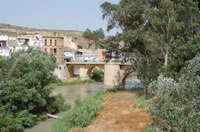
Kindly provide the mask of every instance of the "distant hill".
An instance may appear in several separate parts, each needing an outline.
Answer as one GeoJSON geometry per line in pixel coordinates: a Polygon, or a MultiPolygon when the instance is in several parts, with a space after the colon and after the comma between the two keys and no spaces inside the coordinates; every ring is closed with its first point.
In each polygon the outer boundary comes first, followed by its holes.
{"type": "Polygon", "coordinates": [[[19,35],[28,34],[36,34],[36,33],[44,35],[47,34],[57,34],[69,37],[75,37],[79,38],[80,36],[82,39],[82,33],[81,31],[69,30],[59,30],[43,29],[39,29],[26,27],[18,26],[7,24],[0,24],[0,34],[11,35],[15,36],[19,35]]]}

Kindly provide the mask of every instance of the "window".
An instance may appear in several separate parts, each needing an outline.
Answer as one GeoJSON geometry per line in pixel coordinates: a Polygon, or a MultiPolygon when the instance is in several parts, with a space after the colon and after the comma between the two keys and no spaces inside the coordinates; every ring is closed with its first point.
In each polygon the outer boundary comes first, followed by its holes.
{"type": "Polygon", "coordinates": [[[55,47],[57,44],[57,40],[55,40],[55,47]]]}
{"type": "Polygon", "coordinates": [[[54,53],[56,54],[57,53],[57,49],[55,47],[54,49],[54,53]]]}
{"type": "Polygon", "coordinates": [[[52,46],[52,40],[50,38],[50,46],[52,46]]]}
{"type": "Polygon", "coordinates": [[[45,47],[47,44],[47,40],[45,38],[45,47]]]}

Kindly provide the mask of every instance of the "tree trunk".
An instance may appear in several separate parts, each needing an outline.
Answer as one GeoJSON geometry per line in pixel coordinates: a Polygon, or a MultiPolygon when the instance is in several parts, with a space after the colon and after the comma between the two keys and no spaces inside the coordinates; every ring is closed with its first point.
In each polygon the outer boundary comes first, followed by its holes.
{"type": "Polygon", "coordinates": [[[166,50],[164,62],[164,65],[167,66],[168,64],[168,59],[169,51],[167,50],[169,50],[167,46],[166,50]]]}

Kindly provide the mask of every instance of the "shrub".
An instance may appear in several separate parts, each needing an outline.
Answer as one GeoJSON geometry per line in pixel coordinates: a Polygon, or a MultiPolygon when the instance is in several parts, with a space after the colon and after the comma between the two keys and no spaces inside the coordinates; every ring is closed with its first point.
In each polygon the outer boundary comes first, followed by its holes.
{"type": "Polygon", "coordinates": [[[184,108],[182,104],[183,102],[183,100],[181,100],[181,97],[183,93],[181,86],[171,78],[164,78],[163,76],[159,76],[157,81],[152,82],[149,86],[149,89],[150,93],[153,97],[151,100],[150,110],[151,116],[153,120],[153,125],[154,125],[160,129],[162,131],[183,131],[184,129],[184,125],[185,125],[183,120],[184,116],[184,108]]]}
{"type": "Polygon", "coordinates": [[[195,132],[200,130],[200,55],[196,56],[193,60],[189,61],[187,68],[185,68],[185,74],[183,74],[177,82],[170,78],[166,78],[162,76],[159,77],[156,81],[152,82],[149,86],[149,90],[150,94],[153,98],[151,100],[150,110],[152,117],[154,126],[159,128],[161,132],[162,131],[170,131],[177,132],[184,131],[195,132]]]}
{"type": "Polygon", "coordinates": [[[0,113],[0,132],[23,132],[23,128],[24,129],[20,122],[17,121],[13,116],[14,115],[9,114],[3,115],[5,114],[0,113]]]}
{"type": "Polygon", "coordinates": [[[20,123],[21,124],[25,127],[30,127],[34,125],[36,120],[36,117],[38,116],[29,113],[27,110],[25,110],[20,112],[17,114],[16,121],[17,119],[20,123]]]}
{"type": "Polygon", "coordinates": [[[99,92],[98,94],[92,95],[87,98],[79,105],[75,106],[75,108],[67,112],[62,118],[57,120],[56,124],[53,126],[52,131],[55,132],[65,132],[69,130],[70,128],[75,127],[84,127],[90,124],[94,118],[95,118],[97,114],[102,108],[101,101],[102,103],[102,94],[105,92],[99,92]]]}
{"type": "Polygon", "coordinates": [[[0,119],[3,122],[0,126],[0,132],[8,132],[6,131],[12,132],[16,132],[21,131],[21,128],[26,127],[30,127],[34,125],[37,120],[36,117],[44,113],[47,107],[50,108],[50,107],[56,111],[61,108],[61,104],[63,100],[57,98],[50,103],[51,106],[47,103],[49,99],[51,100],[50,94],[54,88],[50,84],[55,81],[55,77],[53,73],[55,66],[55,61],[52,57],[45,53],[40,50],[29,49],[26,51],[21,51],[14,53],[8,58],[4,58],[0,57],[0,103],[1,109],[0,111],[2,115],[0,119]]]}
{"type": "Polygon", "coordinates": [[[103,81],[104,76],[104,72],[100,69],[95,68],[92,72],[92,79],[94,79],[96,81],[101,81],[99,82],[103,81]]]}
{"type": "Polygon", "coordinates": [[[68,104],[64,104],[65,102],[65,100],[61,94],[60,94],[56,96],[54,96],[49,98],[47,107],[47,111],[50,113],[56,113],[61,111],[65,111],[69,109],[70,109],[71,106],[68,104]]]}

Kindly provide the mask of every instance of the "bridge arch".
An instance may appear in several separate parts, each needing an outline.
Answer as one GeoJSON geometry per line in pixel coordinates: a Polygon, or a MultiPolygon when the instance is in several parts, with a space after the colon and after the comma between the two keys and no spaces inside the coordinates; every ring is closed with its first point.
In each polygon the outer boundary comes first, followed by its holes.
{"type": "Polygon", "coordinates": [[[69,65],[68,67],[67,65],[68,71],[68,75],[69,77],[73,77],[78,76],[79,72],[79,67],[75,65],[69,65]]]}
{"type": "Polygon", "coordinates": [[[87,74],[90,79],[94,79],[97,81],[103,81],[104,79],[104,68],[103,64],[102,66],[100,65],[94,65],[92,66],[88,69],[87,74]],[[103,77],[102,75],[103,78],[101,79],[100,80],[99,75],[96,79],[94,78],[92,78],[93,72],[94,69],[98,69],[102,71],[103,73],[103,77]]]}
{"type": "Polygon", "coordinates": [[[91,66],[90,66],[87,72],[87,74],[91,79],[92,73],[92,72],[95,68],[99,68],[100,69],[104,72],[104,66],[97,65],[93,65],[91,66]]]}
{"type": "Polygon", "coordinates": [[[126,69],[125,70],[121,83],[122,86],[125,86],[125,82],[129,75],[132,75],[130,74],[136,71],[136,68],[133,66],[128,66],[130,67],[126,67],[122,69],[126,69]]]}

